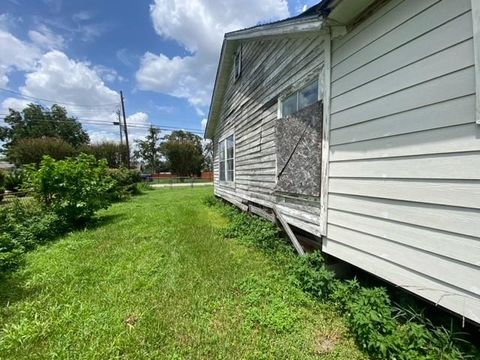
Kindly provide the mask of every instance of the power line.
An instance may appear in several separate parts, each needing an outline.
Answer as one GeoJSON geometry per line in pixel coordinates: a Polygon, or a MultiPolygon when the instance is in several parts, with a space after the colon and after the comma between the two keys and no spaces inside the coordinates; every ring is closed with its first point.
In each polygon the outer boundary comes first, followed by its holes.
{"type": "MultiPolygon", "coordinates": [[[[183,128],[163,127],[151,124],[152,125],[144,124],[129,124],[128,126],[132,128],[142,129],[147,130],[152,127],[164,132],[177,130],[188,131],[198,135],[202,135],[203,131],[199,130],[195,130],[191,131],[183,128]]],[[[117,126],[114,121],[83,120],[82,122],[78,122],[82,125],[105,126],[117,126]]],[[[52,122],[71,123],[71,121],[65,120],[42,119],[38,118],[33,118],[32,121],[39,122],[52,122]]]]}
{"type": "Polygon", "coordinates": [[[5,91],[3,92],[11,93],[24,98],[26,99],[30,99],[40,101],[49,102],[60,105],[72,106],[81,107],[102,107],[109,106],[118,105],[118,103],[100,104],[89,105],[85,104],[79,104],[64,102],[53,100],[35,97],[22,94],[22,93],[7,89],[3,88],[0,88],[0,91],[5,91]]]}

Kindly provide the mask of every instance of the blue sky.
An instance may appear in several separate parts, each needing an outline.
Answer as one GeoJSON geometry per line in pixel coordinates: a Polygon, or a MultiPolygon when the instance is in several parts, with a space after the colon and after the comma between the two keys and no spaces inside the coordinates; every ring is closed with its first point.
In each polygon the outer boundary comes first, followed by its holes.
{"type": "MultiPolygon", "coordinates": [[[[318,1],[296,0],[243,0],[138,0],[134,1],[54,0],[3,0],[0,5],[0,87],[23,95],[0,91],[0,113],[4,115],[9,107],[20,108],[25,105],[27,96],[54,100],[68,104],[67,109],[79,118],[112,121],[118,101],[117,91],[123,89],[129,122],[140,126],[151,124],[175,128],[201,129],[207,114],[223,33],[267,21],[298,14],[304,7],[313,5],[318,1]]],[[[118,138],[118,130],[111,126],[86,125],[93,141],[118,138]]],[[[132,137],[142,137],[144,129],[132,127],[132,137]]]]}

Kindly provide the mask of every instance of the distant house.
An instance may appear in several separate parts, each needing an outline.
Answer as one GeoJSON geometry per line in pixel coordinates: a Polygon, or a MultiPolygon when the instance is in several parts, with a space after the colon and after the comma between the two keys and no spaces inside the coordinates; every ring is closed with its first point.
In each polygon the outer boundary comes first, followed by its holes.
{"type": "Polygon", "coordinates": [[[294,234],[310,237],[326,253],[350,263],[425,298],[475,322],[480,322],[480,0],[343,0],[324,1],[296,17],[225,34],[205,136],[214,140],[215,194],[242,208],[282,222],[299,252],[303,251],[294,234]]]}

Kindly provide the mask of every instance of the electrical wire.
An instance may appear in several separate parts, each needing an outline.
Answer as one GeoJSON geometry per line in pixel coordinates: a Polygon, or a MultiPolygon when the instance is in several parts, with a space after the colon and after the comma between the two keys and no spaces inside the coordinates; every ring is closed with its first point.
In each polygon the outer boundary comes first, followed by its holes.
{"type": "MultiPolygon", "coordinates": [[[[197,129],[179,128],[167,126],[161,126],[153,124],[130,124],[126,123],[128,128],[148,129],[152,127],[159,130],[168,131],[174,131],[179,130],[188,131],[197,134],[203,134],[203,130],[197,129]]],[[[117,121],[112,121],[96,119],[76,119],[76,121],[82,125],[107,126],[120,126],[114,123],[117,121]]],[[[71,123],[71,120],[60,120],[30,117],[29,120],[37,122],[51,122],[71,123]]]]}
{"type": "Polygon", "coordinates": [[[54,100],[47,99],[41,98],[25,95],[19,92],[3,88],[0,88],[0,91],[2,91],[13,94],[28,99],[53,103],[60,105],[72,106],[77,107],[102,107],[109,106],[118,105],[118,103],[98,104],[90,105],[84,104],[86,105],[65,102],[61,102],[54,100]]]}

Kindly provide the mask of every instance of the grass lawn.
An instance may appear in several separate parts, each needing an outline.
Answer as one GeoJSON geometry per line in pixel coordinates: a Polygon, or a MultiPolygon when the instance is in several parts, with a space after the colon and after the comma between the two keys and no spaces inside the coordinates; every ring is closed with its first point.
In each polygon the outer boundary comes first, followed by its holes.
{"type": "Polygon", "coordinates": [[[156,190],[115,205],[99,214],[99,223],[96,227],[71,234],[29,254],[24,268],[7,278],[0,279],[0,359],[271,359],[365,359],[347,335],[341,319],[328,307],[314,302],[291,284],[284,272],[260,251],[221,237],[218,231],[227,221],[214,209],[203,204],[202,199],[212,192],[212,187],[198,188],[156,190]]]}

